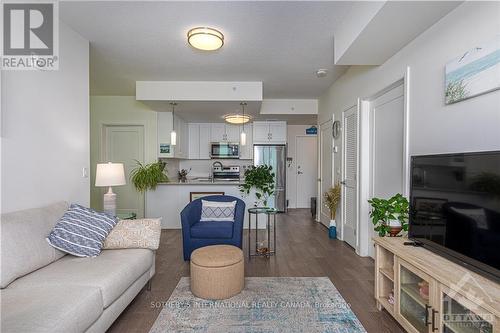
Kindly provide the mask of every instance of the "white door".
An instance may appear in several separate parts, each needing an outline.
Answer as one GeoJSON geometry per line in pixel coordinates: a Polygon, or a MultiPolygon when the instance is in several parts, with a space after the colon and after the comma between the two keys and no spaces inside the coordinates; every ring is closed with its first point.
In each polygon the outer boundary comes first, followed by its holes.
{"type": "Polygon", "coordinates": [[[328,227],[330,222],[330,210],[325,206],[324,201],[323,194],[331,188],[333,180],[333,147],[332,124],[331,120],[320,125],[320,135],[319,137],[320,143],[320,192],[318,200],[320,220],[324,225],[328,227]]]}
{"type": "Polygon", "coordinates": [[[212,125],[204,123],[206,124],[200,124],[199,127],[199,158],[202,159],[210,159],[210,153],[211,131],[211,126],[212,125]]]}
{"type": "Polygon", "coordinates": [[[268,143],[270,135],[269,131],[269,127],[268,123],[253,122],[253,139],[254,143],[268,143]]]}
{"type": "Polygon", "coordinates": [[[297,136],[296,139],[296,186],[296,208],[310,208],[310,198],[316,196],[317,188],[317,140],[316,136],[297,136]]]}
{"type": "Polygon", "coordinates": [[[271,142],[276,143],[286,143],[287,137],[287,133],[286,122],[269,122],[269,130],[270,138],[271,142]]]}
{"type": "Polygon", "coordinates": [[[343,166],[342,216],[342,227],[343,239],[354,248],[357,249],[357,214],[358,208],[357,189],[358,167],[358,121],[357,106],[354,106],[343,112],[342,118],[343,128],[343,156],[342,160],[343,166]]]}
{"type": "MultiPolygon", "coordinates": [[[[103,132],[102,162],[115,162],[124,164],[125,173],[127,185],[114,187],[113,190],[117,195],[117,213],[124,212],[135,212],[139,218],[144,217],[144,195],[138,192],[134,187],[130,180],[130,173],[136,166],[136,160],[144,164],[144,130],[143,126],[132,126],[104,126],[103,132]]],[[[101,195],[104,194],[105,189],[101,189],[101,195]]]]}
{"type": "Polygon", "coordinates": [[[372,178],[372,186],[371,197],[388,198],[398,193],[404,194],[404,138],[404,95],[403,84],[387,92],[370,103],[371,109],[372,129],[371,134],[372,178]]]}

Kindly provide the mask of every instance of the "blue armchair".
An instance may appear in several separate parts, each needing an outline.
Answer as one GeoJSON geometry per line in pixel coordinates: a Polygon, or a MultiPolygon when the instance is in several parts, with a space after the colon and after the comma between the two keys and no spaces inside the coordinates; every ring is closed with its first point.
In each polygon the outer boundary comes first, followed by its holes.
{"type": "Polygon", "coordinates": [[[182,210],[181,215],[184,260],[190,260],[191,253],[198,248],[210,245],[217,245],[222,244],[233,245],[242,248],[242,238],[245,208],[245,204],[242,200],[232,196],[213,195],[203,197],[203,200],[222,202],[227,202],[236,201],[234,222],[228,221],[200,221],[202,205],[201,199],[197,199],[192,201],[182,210]]]}

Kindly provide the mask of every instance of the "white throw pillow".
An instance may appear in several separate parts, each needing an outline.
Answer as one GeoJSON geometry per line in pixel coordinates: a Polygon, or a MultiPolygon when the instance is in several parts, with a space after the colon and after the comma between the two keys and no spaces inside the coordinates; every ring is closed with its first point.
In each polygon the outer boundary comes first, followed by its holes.
{"type": "Polygon", "coordinates": [[[230,221],[234,222],[234,218],[235,212],[236,201],[226,202],[218,202],[212,201],[202,200],[202,212],[200,221],[230,221]]]}
{"type": "Polygon", "coordinates": [[[161,231],[161,218],[153,218],[151,219],[120,220],[107,237],[104,242],[103,249],[118,249],[141,248],[155,250],[159,247],[161,231]]]}

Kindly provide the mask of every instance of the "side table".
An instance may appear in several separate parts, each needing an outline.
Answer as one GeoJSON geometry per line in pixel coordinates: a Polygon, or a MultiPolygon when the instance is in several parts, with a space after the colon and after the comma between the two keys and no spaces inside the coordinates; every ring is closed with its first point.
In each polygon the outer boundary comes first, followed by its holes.
{"type": "Polygon", "coordinates": [[[248,255],[250,259],[253,256],[263,256],[268,258],[271,256],[276,254],[276,215],[278,212],[276,209],[264,207],[258,207],[254,208],[249,208],[248,211],[249,216],[248,235],[248,255]],[[266,247],[259,247],[258,228],[259,214],[266,214],[267,245],[266,247]],[[252,231],[252,215],[256,216],[255,217],[255,251],[256,252],[252,253],[251,239],[252,231]],[[273,241],[271,245],[271,224],[273,225],[272,230],[273,228],[273,241]]]}

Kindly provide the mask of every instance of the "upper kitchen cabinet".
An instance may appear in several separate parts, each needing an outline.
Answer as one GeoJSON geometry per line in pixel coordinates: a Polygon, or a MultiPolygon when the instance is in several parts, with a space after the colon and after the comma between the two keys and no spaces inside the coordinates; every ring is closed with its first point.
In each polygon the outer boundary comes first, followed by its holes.
{"type": "Polygon", "coordinates": [[[177,116],[173,117],[171,112],[157,112],[158,126],[158,137],[157,145],[158,157],[171,158],[187,158],[189,145],[188,124],[181,118],[177,116]],[[175,146],[171,146],[171,133],[172,129],[175,129],[177,136],[177,141],[175,146]]]}
{"type": "Polygon", "coordinates": [[[211,131],[211,124],[199,123],[188,123],[189,141],[189,146],[188,159],[210,159],[210,153],[211,131]]]}
{"type": "Polygon", "coordinates": [[[253,124],[253,144],[286,144],[287,138],[287,133],[286,122],[282,121],[269,121],[265,122],[255,121],[253,124]]]}
{"type": "Polygon", "coordinates": [[[223,123],[212,123],[211,126],[211,142],[239,142],[239,126],[225,124],[223,123]]]}

